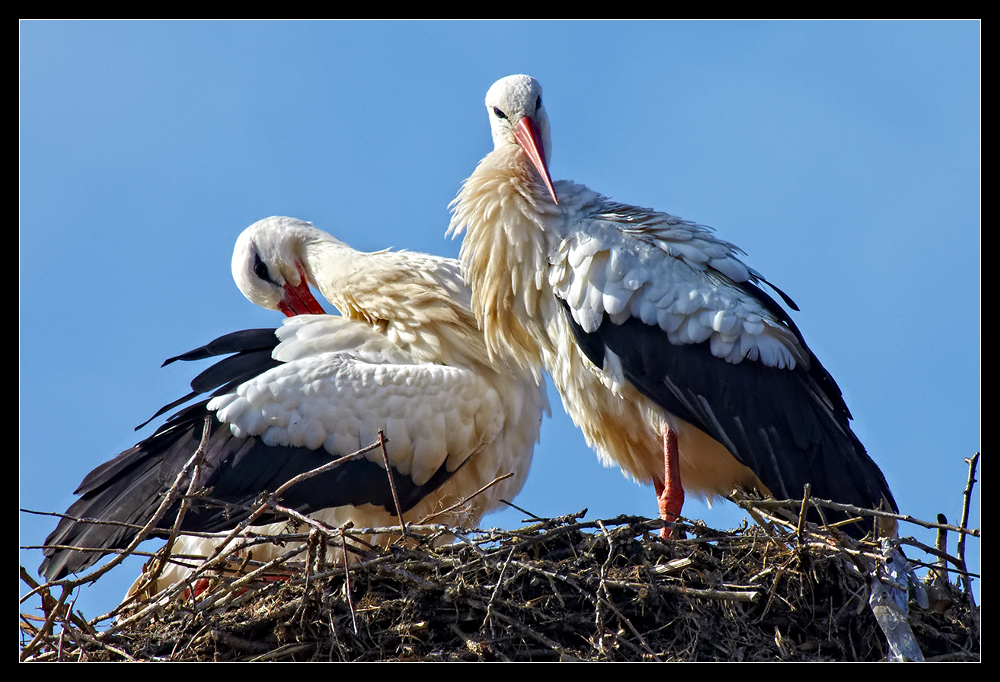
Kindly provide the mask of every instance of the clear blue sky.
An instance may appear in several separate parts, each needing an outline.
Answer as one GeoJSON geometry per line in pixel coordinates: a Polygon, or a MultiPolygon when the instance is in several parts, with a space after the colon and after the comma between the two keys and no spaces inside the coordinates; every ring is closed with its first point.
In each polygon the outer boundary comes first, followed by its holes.
{"type": "MultiPolygon", "coordinates": [[[[931,521],[939,511],[957,522],[967,470],[963,459],[981,449],[981,25],[971,22],[20,22],[20,349],[20,506],[61,513],[86,472],[153,431],[132,429],[186,390],[195,367],[159,363],[231,330],[280,324],[280,315],[255,308],[239,294],[228,267],[236,235],[255,220],[278,213],[308,220],[362,250],[397,247],[457,257],[460,242],[445,239],[450,199],[492,145],[483,100],[493,81],[513,73],[530,73],[542,83],[553,130],[552,176],[581,182],[618,200],[651,207],[708,225],[747,251],[747,262],[795,299],[802,311],[793,317],[843,390],[861,439],[884,471],[903,512],[931,521]]],[[[656,514],[654,493],[599,465],[551,392],[555,414],[544,426],[531,475],[517,503],[540,516],[590,509],[588,518],[656,514]]],[[[82,594],[78,605],[89,617],[118,600],[139,570],[135,562],[82,594]]],[[[712,507],[690,500],[684,513],[718,527],[734,527],[744,516],[724,501],[712,507]]],[[[54,521],[20,514],[20,543],[39,545],[54,521]]],[[[487,516],[487,525],[514,526],[519,512],[487,516]]],[[[902,531],[932,544],[933,534],[908,525],[902,531]]],[[[21,551],[21,562],[34,571],[41,556],[21,551]]],[[[978,487],[972,524],[981,525],[978,487]]],[[[979,568],[979,541],[972,543],[974,570],[979,568]]]]}

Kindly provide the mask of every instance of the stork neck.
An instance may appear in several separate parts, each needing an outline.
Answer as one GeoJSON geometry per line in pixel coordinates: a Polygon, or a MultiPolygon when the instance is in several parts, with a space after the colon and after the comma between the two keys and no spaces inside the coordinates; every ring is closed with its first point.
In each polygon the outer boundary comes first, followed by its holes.
{"type": "Polygon", "coordinates": [[[455,261],[410,252],[385,250],[372,252],[358,251],[319,230],[313,237],[303,242],[302,256],[314,284],[328,301],[345,317],[365,323],[420,361],[475,368],[480,372],[493,370],[481,351],[476,351],[475,333],[477,326],[471,312],[469,299],[462,295],[463,285],[455,261]],[[403,307],[407,314],[400,314],[403,307]]]}
{"type": "Polygon", "coordinates": [[[350,307],[349,302],[343,294],[350,291],[348,283],[357,279],[360,273],[364,271],[368,254],[358,251],[320,230],[310,230],[304,227],[300,239],[300,256],[313,285],[321,292],[324,297],[346,316],[356,317],[346,309],[350,307]]]}
{"type": "Polygon", "coordinates": [[[548,264],[547,255],[560,241],[559,228],[563,221],[562,209],[553,202],[537,173],[518,148],[509,145],[497,149],[485,158],[466,181],[452,205],[453,213],[449,233],[467,231],[461,250],[463,272],[473,291],[473,307],[485,335],[491,357],[538,371],[542,364],[542,355],[550,344],[545,331],[546,321],[553,313],[553,300],[547,278],[548,264]]]}

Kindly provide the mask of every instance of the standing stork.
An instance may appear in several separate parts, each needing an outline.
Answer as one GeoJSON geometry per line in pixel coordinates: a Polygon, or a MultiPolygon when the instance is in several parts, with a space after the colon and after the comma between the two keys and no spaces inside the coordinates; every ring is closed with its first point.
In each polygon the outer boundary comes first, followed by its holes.
{"type": "MultiPolygon", "coordinates": [[[[191,394],[162,409],[158,415],[213,390],[213,397],[178,410],[156,433],[88,474],[76,492],[80,496],[48,539],[40,574],[51,580],[86,569],[106,553],[128,546],[199,446],[206,419],[211,427],[196,488],[210,489],[211,503],[193,502],[183,518],[181,530],[215,532],[230,529],[249,515],[246,507],[266,491],[272,491],[295,476],[375,442],[383,429],[404,519],[420,519],[460,502],[504,473],[515,474],[441,517],[445,523],[473,525],[487,512],[518,493],[525,480],[548,400],[531,372],[500,370],[490,364],[457,261],[402,251],[358,252],[308,223],[278,216],[255,223],[239,238],[233,261],[234,274],[242,291],[255,302],[293,314],[323,310],[307,290],[312,282],[344,315],[302,315],[288,318],[281,328],[236,332],[174,359],[195,360],[230,354],[193,380],[191,394]]],[[[302,513],[325,511],[326,520],[372,528],[394,524],[397,514],[380,453],[374,452],[289,488],[280,503],[302,513]]],[[[154,535],[163,536],[173,527],[180,508],[177,501],[154,527],[154,535]]]]}
{"type": "Polygon", "coordinates": [[[680,515],[685,491],[708,496],[725,495],[736,489],[789,498],[801,497],[807,483],[815,496],[864,507],[897,508],[884,476],[850,428],[851,415],[834,380],[815,357],[787,312],[762,287],[767,284],[790,308],[797,309],[790,299],[740,260],[741,251],[705,227],[662,212],[615,202],[577,183],[551,180],[549,123],[537,80],[517,74],[495,82],[485,97],[495,146],[466,181],[452,204],[451,235],[465,233],[460,255],[490,355],[533,369],[547,367],[571,417],[607,464],[611,460],[636,479],[655,485],[661,518],[670,522],[680,515]]]}

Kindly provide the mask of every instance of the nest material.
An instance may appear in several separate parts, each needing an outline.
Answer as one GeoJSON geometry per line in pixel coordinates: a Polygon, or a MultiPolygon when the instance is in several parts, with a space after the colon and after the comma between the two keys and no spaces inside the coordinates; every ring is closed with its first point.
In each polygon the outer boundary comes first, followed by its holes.
{"type": "MultiPolygon", "coordinates": [[[[287,536],[287,542],[307,540],[310,560],[302,561],[301,545],[289,544],[281,580],[258,580],[281,560],[244,577],[215,577],[209,589],[192,598],[193,583],[133,604],[99,627],[69,613],[45,586],[39,589],[46,618],[21,616],[22,659],[41,661],[264,661],[880,661],[889,655],[888,644],[868,604],[870,572],[880,555],[877,547],[851,541],[835,531],[770,524],[725,532],[698,525],[685,526],[687,538],[664,541],[657,534],[662,522],[630,517],[581,523],[582,513],[506,531],[470,532],[434,528],[455,535],[456,542],[434,547],[433,536],[418,536],[384,550],[369,549],[347,569],[317,561],[323,542],[341,548],[351,531],[287,536]]],[[[980,660],[979,612],[968,595],[946,581],[937,581],[931,609],[910,604],[909,623],[926,660],[980,660]]]]}

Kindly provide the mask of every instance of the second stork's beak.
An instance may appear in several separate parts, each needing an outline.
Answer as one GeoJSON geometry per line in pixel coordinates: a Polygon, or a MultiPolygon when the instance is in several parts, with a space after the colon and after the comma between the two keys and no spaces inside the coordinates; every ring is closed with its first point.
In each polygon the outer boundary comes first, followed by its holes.
{"type": "Polygon", "coordinates": [[[544,153],[544,147],[533,120],[527,116],[523,116],[514,129],[514,136],[519,145],[543,180],[554,202],[558,205],[558,199],[551,180],[544,153]]]}

